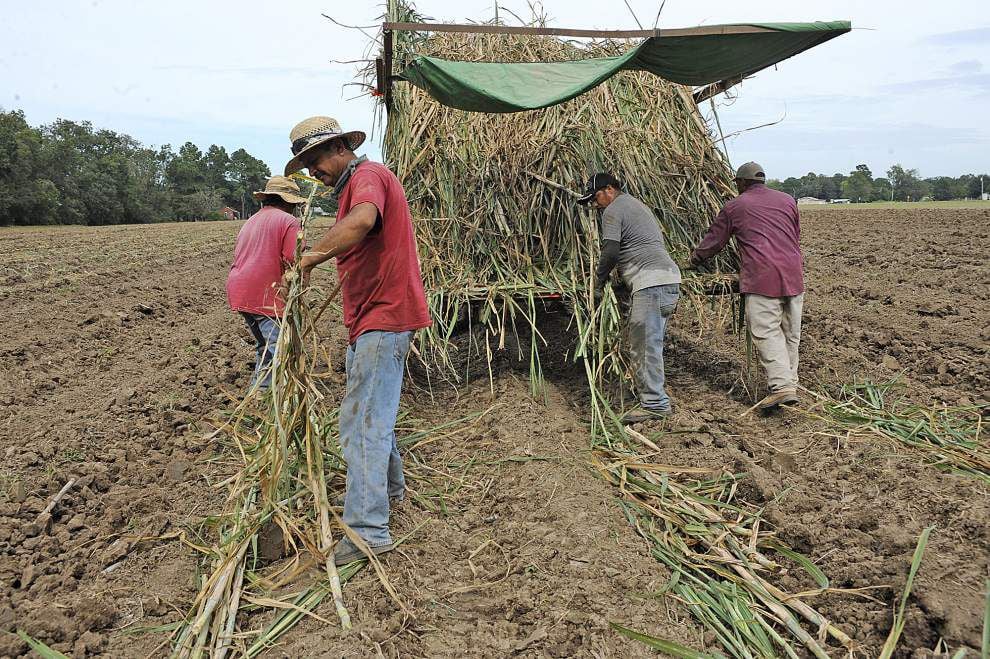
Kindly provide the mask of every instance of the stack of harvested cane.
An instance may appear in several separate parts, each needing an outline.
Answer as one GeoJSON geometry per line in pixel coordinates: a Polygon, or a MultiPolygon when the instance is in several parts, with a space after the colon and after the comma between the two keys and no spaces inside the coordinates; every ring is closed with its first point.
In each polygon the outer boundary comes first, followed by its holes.
{"type": "MultiPolygon", "coordinates": [[[[452,374],[449,339],[457,322],[473,310],[470,322],[485,329],[484,345],[475,346],[483,356],[504,345],[506,333],[517,331],[530,335],[532,374],[538,380],[541,342],[534,318],[542,298],[561,296],[572,312],[577,344],[572,357],[589,362],[589,376],[596,386],[627,373],[618,337],[620,326],[617,300],[610,295],[596,308],[590,296],[599,247],[597,215],[576,205],[577,192],[594,171],[612,171],[627,184],[627,190],[653,208],[661,222],[671,254],[682,264],[725,200],[733,194],[730,169],[715,146],[688,90],[647,73],[625,72],[572,101],[548,109],[514,114],[469,113],[443,106],[413,85],[395,83],[384,143],[385,155],[407,192],[415,220],[424,277],[436,325],[420,339],[425,359],[452,374]]],[[[396,69],[413,54],[479,61],[555,61],[617,54],[628,44],[609,42],[583,47],[551,37],[403,32],[395,33],[396,69]]],[[[418,19],[408,6],[400,3],[390,8],[393,20],[418,19]]],[[[698,294],[711,283],[708,278],[690,278],[684,292],[698,294]]],[[[715,263],[720,270],[733,270],[734,255],[730,254],[715,263]]],[[[605,418],[596,404],[599,423],[605,418]]]]}

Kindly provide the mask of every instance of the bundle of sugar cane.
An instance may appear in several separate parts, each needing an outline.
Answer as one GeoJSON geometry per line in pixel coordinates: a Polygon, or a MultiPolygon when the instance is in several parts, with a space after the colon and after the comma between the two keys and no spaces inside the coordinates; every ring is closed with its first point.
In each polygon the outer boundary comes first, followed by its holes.
{"type": "MultiPolygon", "coordinates": [[[[189,615],[174,634],[173,656],[181,658],[207,656],[221,659],[234,651],[252,656],[261,651],[299,617],[309,614],[328,594],[332,597],[341,626],[348,628],[351,622],[342,597],[342,582],[356,570],[339,573],[333,561],[332,511],[328,497],[328,473],[338,491],[342,490],[343,468],[331,422],[320,405],[324,395],[313,380],[314,367],[327,358],[319,344],[316,323],[322,310],[311,309],[305,298],[306,288],[295,267],[287,273],[286,306],[281,322],[270,391],[254,387],[215,434],[234,446],[243,463],[239,471],[219,485],[229,489],[226,511],[214,520],[218,539],[210,546],[200,547],[212,557],[212,571],[204,580],[189,615]],[[318,558],[325,571],[325,580],[309,586],[291,602],[270,598],[269,593],[292,581],[304,555],[318,558]],[[246,602],[283,611],[248,647],[236,628],[238,613],[246,602]],[[286,565],[266,569],[257,552],[257,537],[262,528],[276,529],[293,559],[286,565]]],[[[303,249],[310,208],[307,202],[297,244],[297,253],[303,249]]]]}
{"type": "Polygon", "coordinates": [[[654,557],[669,567],[672,577],[664,591],[686,604],[693,615],[711,631],[720,646],[733,657],[798,657],[802,651],[820,659],[829,658],[829,640],[850,652],[855,648],[854,640],[804,601],[807,597],[832,591],[826,576],[815,564],[783,543],[762,519],[760,509],[735,499],[737,487],[745,475],[655,463],[638,452],[643,448],[654,454],[660,450],[651,440],[631,430],[627,435],[638,440],[600,443],[597,452],[600,474],[620,487],[627,517],[649,544],[654,557]],[[798,594],[786,593],[773,583],[782,570],[781,559],[803,569],[817,583],[815,590],[798,594]]]}

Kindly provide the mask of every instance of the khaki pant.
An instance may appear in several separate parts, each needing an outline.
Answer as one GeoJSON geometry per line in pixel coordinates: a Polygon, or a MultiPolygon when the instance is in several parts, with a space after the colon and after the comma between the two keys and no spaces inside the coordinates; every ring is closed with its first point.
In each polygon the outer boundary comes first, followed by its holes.
{"type": "Polygon", "coordinates": [[[801,319],[804,293],[795,296],[778,298],[749,294],[745,295],[745,306],[749,327],[761,364],[766,372],[770,392],[796,390],[798,379],[799,347],[801,330],[801,319]]]}

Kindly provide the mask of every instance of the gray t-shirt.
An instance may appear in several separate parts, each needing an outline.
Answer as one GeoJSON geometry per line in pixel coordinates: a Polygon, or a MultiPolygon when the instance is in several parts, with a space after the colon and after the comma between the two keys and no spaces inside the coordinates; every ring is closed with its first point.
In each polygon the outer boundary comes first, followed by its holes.
{"type": "Polygon", "coordinates": [[[679,268],[669,255],[665,246],[659,223],[649,207],[627,193],[621,193],[604,209],[602,216],[602,239],[619,242],[620,246],[618,266],[620,275],[632,292],[655,286],[681,283],[681,276],[679,268]]]}

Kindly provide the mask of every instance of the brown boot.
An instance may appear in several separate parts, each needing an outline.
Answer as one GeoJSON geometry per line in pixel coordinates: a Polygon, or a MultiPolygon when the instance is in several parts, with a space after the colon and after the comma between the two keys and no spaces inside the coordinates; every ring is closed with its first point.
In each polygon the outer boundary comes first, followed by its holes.
{"type": "Polygon", "coordinates": [[[662,420],[668,418],[672,413],[672,409],[660,410],[649,409],[640,407],[631,410],[622,415],[621,420],[624,426],[651,420],[662,420]]]}
{"type": "Polygon", "coordinates": [[[769,411],[775,409],[781,405],[791,405],[800,402],[795,389],[783,389],[775,392],[772,392],[763,399],[757,404],[757,408],[763,411],[769,411]]]}
{"type": "MultiPolygon", "coordinates": [[[[344,538],[338,544],[334,554],[334,561],[336,566],[343,566],[358,560],[367,559],[366,555],[352,543],[348,539],[344,538]]],[[[370,547],[372,553],[376,556],[394,550],[394,545],[390,543],[388,544],[374,547],[370,547]]]]}

